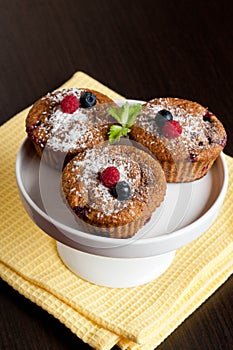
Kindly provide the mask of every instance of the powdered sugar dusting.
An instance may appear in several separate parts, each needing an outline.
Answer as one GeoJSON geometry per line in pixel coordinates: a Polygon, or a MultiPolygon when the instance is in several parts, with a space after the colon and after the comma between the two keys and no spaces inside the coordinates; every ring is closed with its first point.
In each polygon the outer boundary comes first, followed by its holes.
{"type": "Polygon", "coordinates": [[[44,99],[49,99],[49,117],[45,119],[45,123],[40,123],[40,128],[43,129],[43,134],[46,135],[47,145],[55,151],[67,152],[78,149],[78,151],[81,151],[92,146],[94,141],[99,137],[101,138],[100,133],[97,129],[99,125],[108,124],[111,120],[109,114],[108,115],[109,104],[97,104],[93,107],[85,108],[80,107],[72,114],[63,112],[60,107],[62,100],[68,95],[75,95],[79,101],[83,90],[76,88],[57,90],[51,93],[48,93],[44,99]]]}
{"type": "MultiPolygon", "coordinates": [[[[99,179],[99,174],[105,169],[110,166],[116,166],[120,173],[120,181],[125,181],[129,184],[131,191],[131,199],[132,199],[140,183],[141,173],[140,167],[137,162],[131,159],[127,159],[127,155],[122,155],[110,152],[110,147],[106,147],[99,152],[95,150],[95,153],[91,150],[87,152],[84,161],[74,161],[74,170],[78,177],[78,182],[84,183],[84,192],[88,191],[89,206],[97,210],[101,213],[102,212],[107,216],[117,213],[127,207],[131,206],[132,202],[130,199],[126,201],[119,201],[115,198],[114,198],[109,189],[102,185],[99,179]]],[[[81,193],[80,193],[77,195],[86,195],[81,193]]]]}
{"type": "MultiPolygon", "coordinates": [[[[157,99],[158,104],[152,104],[148,103],[142,114],[136,120],[135,124],[143,128],[161,140],[172,154],[180,153],[181,150],[185,152],[191,152],[200,148],[210,148],[209,139],[216,131],[213,125],[204,121],[203,118],[205,112],[205,108],[195,103],[195,110],[191,107],[191,103],[189,106],[176,105],[176,103],[172,104],[169,103],[169,99],[162,99],[157,99]],[[162,135],[161,131],[154,120],[156,115],[161,109],[165,109],[171,112],[173,119],[179,122],[182,128],[182,132],[180,136],[173,139],[169,139],[162,135]]],[[[177,100],[179,99],[173,99],[173,102],[177,100]]]]}
{"type": "Polygon", "coordinates": [[[72,149],[74,149],[77,145],[77,141],[79,141],[79,147],[85,148],[85,142],[80,142],[80,140],[84,139],[84,135],[86,137],[88,132],[90,138],[94,137],[88,128],[87,117],[80,108],[72,114],[64,113],[58,108],[52,115],[48,122],[49,125],[52,126],[50,133],[51,133],[47,143],[52,149],[56,151],[59,150],[63,152],[67,152],[72,149]]]}
{"type": "Polygon", "coordinates": [[[80,99],[81,94],[81,90],[77,88],[71,88],[67,89],[55,90],[54,92],[50,93],[49,93],[44,97],[50,99],[51,103],[54,103],[59,104],[63,99],[66,95],[72,95],[72,94],[76,96],[78,100],[79,99],[80,99]]]}

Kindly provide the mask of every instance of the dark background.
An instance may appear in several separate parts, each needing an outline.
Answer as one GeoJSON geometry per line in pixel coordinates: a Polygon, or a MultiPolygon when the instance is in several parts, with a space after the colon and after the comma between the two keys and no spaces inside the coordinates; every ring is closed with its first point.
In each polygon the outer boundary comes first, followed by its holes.
{"type": "MultiPolygon", "coordinates": [[[[225,149],[226,154],[233,156],[233,145],[232,141],[233,125],[232,111],[233,107],[233,8],[232,1],[222,0],[190,1],[146,0],[140,1],[124,0],[88,0],[46,0],[39,1],[27,0],[0,0],[0,123],[4,122],[45,94],[61,85],[77,71],[81,70],[128,98],[147,100],[160,96],[182,97],[199,102],[215,113],[223,123],[228,133],[228,143],[225,149]]],[[[53,350],[90,349],[54,318],[27,300],[2,281],[0,285],[0,349],[18,350],[53,350]]],[[[233,284],[232,279],[226,283],[164,342],[157,350],[185,349],[225,350],[232,349],[233,339],[233,303],[232,288],[233,284]]]]}

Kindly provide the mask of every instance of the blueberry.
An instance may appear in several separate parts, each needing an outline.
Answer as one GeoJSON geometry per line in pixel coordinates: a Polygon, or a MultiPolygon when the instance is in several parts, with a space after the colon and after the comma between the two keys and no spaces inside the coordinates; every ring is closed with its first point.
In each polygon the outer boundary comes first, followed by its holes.
{"type": "Polygon", "coordinates": [[[45,146],[45,141],[41,139],[37,139],[36,142],[36,144],[41,146],[41,148],[44,148],[45,146]]]}
{"type": "Polygon", "coordinates": [[[41,121],[37,121],[36,123],[32,124],[26,128],[26,132],[30,133],[35,129],[41,124],[41,121]]]}
{"type": "Polygon", "coordinates": [[[225,147],[226,145],[227,139],[227,135],[226,135],[222,138],[224,139],[221,139],[218,143],[220,146],[225,147]]]}
{"type": "Polygon", "coordinates": [[[165,109],[158,111],[155,117],[155,121],[158,127],[162,128],[164,124],[168,121],[169,121],[173,120],[173,116],[172,115],[168,110],[165,109]]]}
{"type": "Polygon", "coordinates": [[[211,123],[213,122],[213,117],[212,119],[213,114],[209,111],[207,109],[203,117],[203,121],[211,123]]]}
{"type": "Polygon", "coordinates": [[[197,154],[191,153],[190,153],[189,157],[189,161],[193,163],[196,162],[197,162],[197,154]]]}
{"type": "Polygon", "coordinates": [[[117,199],[120,201],[126,200],[129,199],[131,194],[130,187],[126,181],[121,181],[117,183],[112,190],[112,195],[117,199]]]}
{"type": "Polygon", "coordinates": [[[82,93],[80,97],[80,101],[81,107],[86,108],[94,106],[96,103],[96,99],[95,95],[91,92],[85,92],[83,93],[82,93]]]}
{"type": "Polygon", "coordinates": [[[77,206],[73,207],[73,210],[77,216],[81,219],[85,219],[86,218],[88,214],[88,210],[86,206],[77,206]]]}
{"type": "Polygon", "coordinates": [[[35,128],[35,124],[33,124],[31,125],[26,128],[26,132],[31,133],[35,128]]]}

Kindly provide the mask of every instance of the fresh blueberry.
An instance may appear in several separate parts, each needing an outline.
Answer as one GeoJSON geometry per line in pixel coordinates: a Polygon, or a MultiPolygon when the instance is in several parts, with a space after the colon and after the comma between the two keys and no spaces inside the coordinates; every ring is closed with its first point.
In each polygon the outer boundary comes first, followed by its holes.
{"type": "Polygon", "coordinates": [[[197,161],[197,154],[191,153],[190,152],[189,159],[188,160],[193,163],[197,161]]]}
{"type": "Polygon", "coordinates": [[[31,133],[35,128],[35,124],[33,124],[31,125],[26,128],[26,132],[31,133]]]}
{"type": "Polygon", "coordinates": [[[83,93],[82,93],[80,97],[80,101],[81,107],[86,108],[94,106],[96,103],[96,99],[95,95],[91,92],[85,92],[83,93]]]}
{"type": "Polygon", "coordinates": [[[41,146],[41,148],[44,148],[45,146],[45,141],[41,139],[37,139],[36,142],[36,144],[41,146]]]}
{"type": "Polygon", "coordinates": [[[119,181],[112,190],[112,193],[114,197],[120,201],[126,200],[130,198],[131,192],[130,187],[126,181],[119,181]]]}
{"type": "Polygon", "coordinates": [[[212,117],[213,115],[210,111],[206,110],[204,116],[203,117],[203,121],[211,123],[213,122],[213,118],[212,117]]]}
{"type": "Polygon", "coordinates": [[[41,124],[41,121],[37,121],[36,123],[32,124],[26,128],[26,132],[30,133],[35,129],[41,124]]]}
{"type": "Polygon", "coordinates": [[[223,139],[220,140],[219,143],[220,146],[225,147],[226,145],[227,140],[227,136],[226,134],[223,138],[223,139]]]}
{"type": "Polygon", "coordinates": [[[163,109],[158,112],[157,113],[155,117],[155,121],[156,123],[159,128],[162,128],[164,124],[168,121],[169,121],[173,120],[173,116],[172,115],[168,110],[164,109],[163,109]]]}
{"type": "Polygon", "coordinates": [[[75,213],[80,219],[84,219],[86,218],[88,214],[88,210],[86,206],[77,206],[73,207],[73,209],[75,213]]]}

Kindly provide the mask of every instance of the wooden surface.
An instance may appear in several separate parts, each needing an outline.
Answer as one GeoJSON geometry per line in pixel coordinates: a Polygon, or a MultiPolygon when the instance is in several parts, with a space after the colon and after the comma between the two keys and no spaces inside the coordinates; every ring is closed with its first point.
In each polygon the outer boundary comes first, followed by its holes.
{"type": "MultiPolygon", "coordinates": [[[[0,0],[0,119],[2,123],[46,93],[56,88],[69,78],[76,70],[81,70],[128,98],[144,100],[159,96],[170,96],[183,97],[197,101],[208,107],[221,119],[228,133],[228,142],[225,152],[233,157],[232,135],[233,131],[233,28],[232,24],[233,12],[232,1],[222,0],[192,1],[145,0],[141,1],[97,0],[82,1],[78,0],[49,0],[45,1],[17,0],[6,1],[0,0]]],[[[0,349],[13,350],[31,350],[44,349],[55,350],[90,349],[60,323],[41,309],[27,300],[2,281],[0,285],[0,349]]],[[[156,349],[161,350],[185,349],[194,350],[210,350],[232,349],[233,339],[233,295],[232,290],[233,282],[231,278],[170,336],[156,349]]]]}

